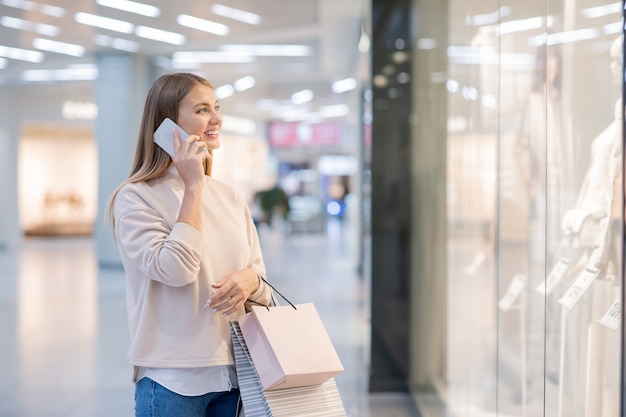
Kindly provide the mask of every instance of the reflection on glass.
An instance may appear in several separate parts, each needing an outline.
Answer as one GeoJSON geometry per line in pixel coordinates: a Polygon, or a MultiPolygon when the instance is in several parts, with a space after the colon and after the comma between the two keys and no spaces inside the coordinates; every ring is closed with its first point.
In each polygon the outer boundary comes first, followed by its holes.
{"type": "Polygon", "coordinates": [[[559,2],[511,0],[507,2],[450,0],[448,4],[447,155],[448,254],[447,363],[440,382],[447,406],[461,415],[544,416],[572,417],[617,415],[619,407],[621,277],[623,216],[620,209],[624,190],[622,177],[622,104],[619,99],[622,81],[622,38],[619,32],[621,4],[595,1],[559,2]]]}

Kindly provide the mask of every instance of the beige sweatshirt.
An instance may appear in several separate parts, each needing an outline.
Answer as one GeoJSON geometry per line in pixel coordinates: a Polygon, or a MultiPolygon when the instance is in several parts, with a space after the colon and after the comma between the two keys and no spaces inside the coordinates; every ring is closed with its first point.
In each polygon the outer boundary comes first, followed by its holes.
{"type": "MultiPolygon", "coordinates": [[[[184,183],[173,168],[163,177],[155,180],[124,185],[114,201],[115,235],[126,275],[126,292],[130,339],[128,362],[136,366],[153,367],[200,367],[233,364],[230,335],[229,320],[237,318],[244,310],[227,318],[203,307],[211,293],[211,285],[228,273],[246,267],[254,268],[261,277],[265,277],[265,269],[257,233],[246,204],[231,187],[207,176],[203,194],[203,233],[186,224],[176,222],[183,195],[184,183]]],[[[262,283],[250,299],[266,304],[270,303],[271,289],[262,283]]]]}

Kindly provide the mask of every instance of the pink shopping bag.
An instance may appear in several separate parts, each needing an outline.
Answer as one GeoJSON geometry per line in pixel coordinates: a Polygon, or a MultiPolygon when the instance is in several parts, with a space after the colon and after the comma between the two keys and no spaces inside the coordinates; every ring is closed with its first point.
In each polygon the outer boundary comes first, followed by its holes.
{"type": "Polygon", "coordinates": [[[253,306],[250,313],[242,315],[238,320],[241,331],[264,390],[268,391],[286,388],[301,387],[321,384],[343,371],[343,367],[316,309],[312,303],[291,306],[275,306],[269,307],[253,306]]]}

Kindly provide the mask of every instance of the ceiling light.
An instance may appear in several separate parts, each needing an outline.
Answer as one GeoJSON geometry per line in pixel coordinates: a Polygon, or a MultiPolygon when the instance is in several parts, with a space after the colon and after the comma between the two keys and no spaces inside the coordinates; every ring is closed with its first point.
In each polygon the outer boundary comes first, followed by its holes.
{"type": "Polygon", "coordinates": [[[49,5],[41,5],[41,10],[40,8],[41,13],[42,13],[49,16],[60,18],[64,17],[65,15],[66,10],[60,7],[49,5]]]}
{"type": "Polygon", "coordinates": [[[59,27],[47,24],[39,23],[35,23],[33,31],[42,35],[50,36],[52,37],[56,37],[60,31],[59,27]]]}
{"type": "Polygon", "coordinates": [[[231,44],[229,45],[223,45],[220,49],[225,52],[245,54],[260,56],[307,56],[311,54],[311,48],[306,45],[253,45],[239,44],[237,45],[231,44]]]}
{"type": "Polygon", "coordinates": [[[0,56],[2,57],[26,61],[30,62],[39,63],[44,60],[44,54],[38,51],[26,50],[18,48],[9,47],[0,45],[0,56]]]}
{"type": "Polygon", "coordinates": [[[48,70],[44,69],[30,70],[23,71],[21,78],[26,81],[34,82],[36,81],[40,82],[53,81],[91,81],[97,79],[98,73],[98,68],[94,65],[83,66],[63,69],[48,70]]]}
{"type": "Polygon", "coordinates": [[[94,37],[94,43],[101,46],[108,47],[119,50],[128,51],[126,52],[136,53],[140,51],[140,45],[136,42],[124,39],[111,37],[106,35],[100,34],[96,34],[94,37]]]}
{"type": "Polygon", "coordinates": [[[134,26],[133,24],[125,21],[103,17],[91,14],[81,12],[75,13],[75,20],[79,23],[105,29],[129,34],[133,32],[134,26]]]}
{"type": "Polygon", "coordinates": [[[214,34],[222,36],[228,35],[229,31],[228,26],[218,23],[207,20],[184,14],[182,14],[177,16],[177,21],[180,25],[214,34]]]}
{"type": "Polygon", "coordinates": [[[99,5],[129,12],[149,17],[158,17],[160,14],[160,8],[150,5],[127,0],[96,0],[96,3],[99,5]]]}
{"type": "Polygon", "coordinates": [[[251,88],[255,85],[255,78],[252,76],[247,76],[240,79],[239,79],[234,82],[234,86],[237,91],[244,91],[251,88]]]}
{"type": "Polygon", "coordinates": [[[68,55],[78,57],[84,56],[85,52],[85,48],[80,45],[72,44],[61,42],[40,38],[34,38],[33,41],[33,46],[37,49],[68,55]]]}
{"type": "Polygon", "coordinates": [[[357,84],[357,81],[353,78],[347,78],[342,80],[334,82],[332,85],[332,88],[333,92],[338,94],[341,93],[345,92],[350,91],[356,88],[357,84]]]}
{"type": "Polygon", "coordinates": [[[350,109],[348,105],[344,104],[338,104],[336,105],[332,105],[320,107],[318,113],[320,117],[325,118],[339,117],[348,115],[350,109]]]}
{"type": "Polygon", "coordinates": [[[291,97],[291,101],[295,104],[297,105],[302,104],[309,102],[313,99],[314,95],[314,94],[311,90],[307,89],[294,93],[291,97]]]}
{"type": "Polygon", "coordinates": [[[261,17],[258,15],[253,13],[230,7],[220,4],[212,4],[211,10],[214,14],[225,17],[235,20],[254,25],[258,25],[261,21],[261,17]]]}
{"type": "Polygon", "coordinates": [[[36,23],[20,19],[13,18],[6,16],[2,18],[2,25],[9,27],[13,27],[17,29],[32,31],[43,35],[52,36],[57,36],[60,31],[59,27],[47,24],[40,23],[36,23]]]}
{"type": "Polygon", "coordinates": [[[174,68],[183,68],[187,65],[195,65],[203,63],[248,63],[253,62],[254,57],[249,55],[231,54],[227,53],[210,51],[206,52],[184,51],[174,52],[172,59],[174,68]]]}
{"type": "Polygon", "coordinates": [[[143,26],[138,26],[135,31],[136,35],[144,38],[159,41],[176,45],[182,45],[187,41],[184,35],[178,33],[166,31],[159,29],[143,26]]]}
{"type": "Polygon", "coordinates": [[[219,87],[215,89],[215,94],[216,98],[221,99],[223,99],[232,96],[234,93],[234,89],[232,85],[227,84],[219,87]]]}
{"type": "Polygon", "coordinates": [[[29,11],[33,11],[37,5],[36,3],[32,1],[22,0],[3,0],[2,3],[3,5],[29,11]]]}
{"type": "Polygon", "coordinates": [[[32,31],[40,34],[53,37],[58,35],[60,29],[56,26],[41,23],[37,23],[17,18],[7,16],[3,16],[0,20],[1,25],[9,28],[28,31],[32,31]]]}
{"type": "Polygon", "coordinates": [[[7,66],[8,62],[8,60],[4,58],[0,58],[0,69],[5,68],[7,66]]]}
{"type": "Polygon", "coordinates": [[[7,16],[3,16],[0,20],[0,24],[6,27],[21,30],[31,30],[32,26],[32,22],[25,20],[11,17],[7,16]]]}

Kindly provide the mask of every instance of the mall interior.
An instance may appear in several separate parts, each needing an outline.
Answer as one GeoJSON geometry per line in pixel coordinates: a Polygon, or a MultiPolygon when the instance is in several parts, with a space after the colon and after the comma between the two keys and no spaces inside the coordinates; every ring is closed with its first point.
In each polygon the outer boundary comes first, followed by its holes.
{"type": "Polygon", "coordinates": [[[248,205],[258,233],[269,280],[294,303],[314,303],[345,369],[335,379],[347,417],[615,417],[625,415],[623,297],[624,180],[623,176],[624,2],[607,0],[154,0],[0,0],[0,373],[0,417],[124,417],[134,415],[132,367],[125,361],[129,346],[124,271],[105,212],[112,191],[130,175],[146,93],[153,81],[167,72],[194,72],[213,83],[223,118],[219,149],[214,152],[212,177],[235,188],[248,205]]]}

